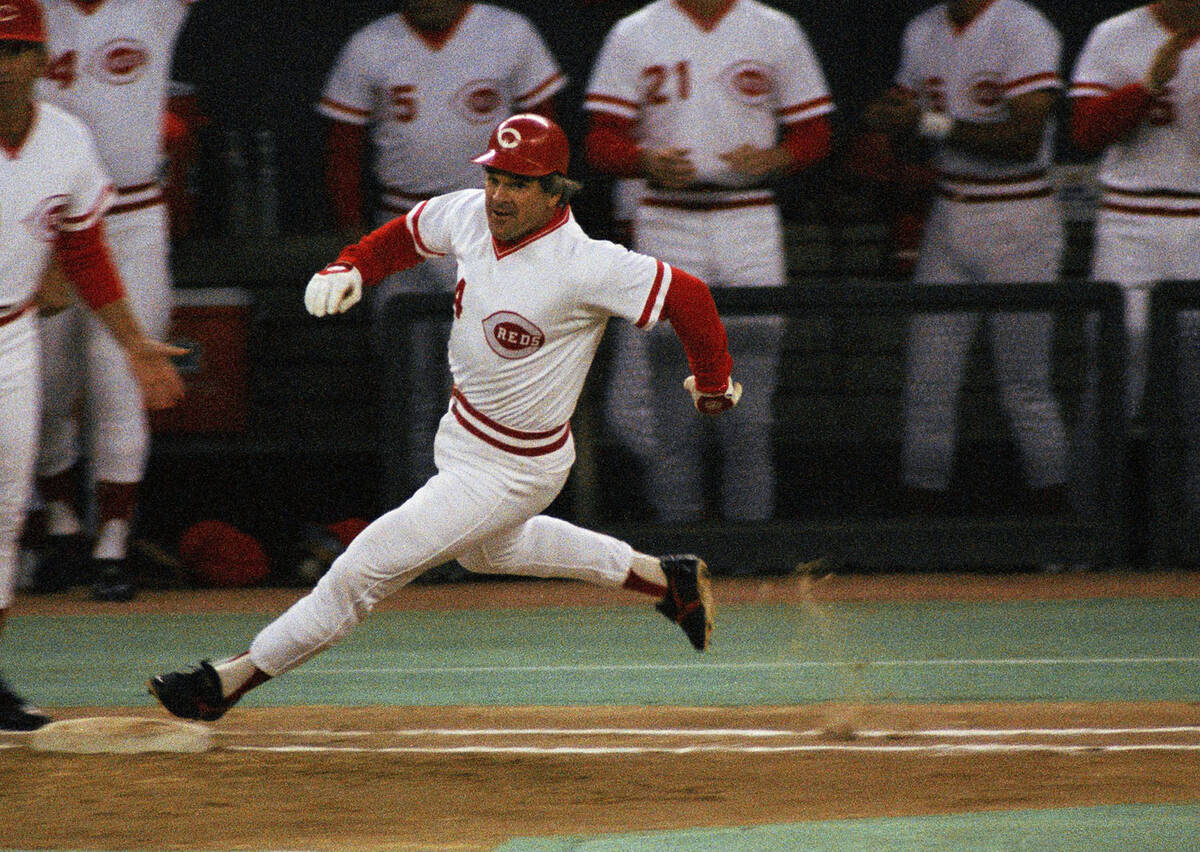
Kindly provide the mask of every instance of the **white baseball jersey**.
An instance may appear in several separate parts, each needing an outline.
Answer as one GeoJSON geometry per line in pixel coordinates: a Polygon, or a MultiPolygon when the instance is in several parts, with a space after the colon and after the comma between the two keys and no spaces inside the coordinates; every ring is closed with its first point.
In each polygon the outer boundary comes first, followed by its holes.
{"type": "Polygon", "coordinates": [[[542,229],[515,244],[504,247],[494,241],[487,224],[483,190],[464,190],[424,201],[407,214],[406,223],[419,252],[426,257],[453,255],[457,260],[458,282],[448,356],[455,385],[452,410],[463,426],[488,443],[524,455],[539,455],[563,445],[569,437],[569,421],[609,317],[620,316],[646,329],[658,322],[670,283],[670,267],[655,259],[585,235],[567,207],[542,229]]]}
{"type": "Polygon", "coordinates": [[[46,18],[48,69],[39,89],[40,96],[79,116],[94,133],[103,163],[116,183],[120,195],[115,213],[161,199],[158,178],[162,161],[161,122],[168,89],[174,45],[193,0],[101,0],[87,4],[73,0],[42,0],[46,18]]]}
{"type": "MultiPolygon", "coordinates": [[[[1006,100],[1029,92],[1060,87],[1061,36],[1040,11],[1019,0],[993,0],[963,29],[951,22],[945,2],[924,11],[909,22],[903,35],[901,61],[895,79],[896,85],[918,97],[923,108],[945,113],[953,118],[976,123],[999,122],[1007,118],[1006,100]]],[[[948,145],[937,145],[932,162],[939,172],[939,187],[943,194],[966,199],[1020,197],[1052,191],[1046,172],[1051,162],[1054,124],[1047,120],[1042,147],[1035,161],[1006,161],[976,155],[948,145]]]]}
{"type": "Polygon", "coordinates": [[[53,105],[37,103],[37,116],[29,134],[19,150],[7,152],[0,162],[0,307],[21,305],[31,299],[48,264],[57,230],[83,230],[96,224],[113,199],[113,188],[99,160],[96,148],[89,133],[79,120],[53,105]]]}
{"type": "Polygon", "coordinates": [[[375,153],[373,169],[382,191],[381,205],[398,212],[407,211],[415,202],[441,193],[479,185],[479,169],[469,161],[486,147],[492,128],[503,118],[547,99],[561,89],[567,82],[539,34],[528,20],[518,13],[485,3],[471,3],[444,43],[433,43],[397,13],[380,18],[356,33],[344,47],[326,83],[317,111],[337,121],[370,126],[375,153]]]}
{"type": "MultiPolygon", "coordinates": [[[[1178,70],[1162,95],[1155,98],[1149,115],[1136,128],[1107,147],[1101,161],[1098,176],[1103,189],[1102,205],[1115,209],[1132,208],[1131,212],[1177,211],[1200,212],[1200,64],[1200,43],[1195,42],[1180,53],[1178,70]]],[[[1157,51],[1171,35],[1155,15],[1151,6],[1142,6],[1105,21],[1093,29],[1077,61],[1070,91],[1072,97],[1102,96],[1130,84],[1144,80],[1157,51]]]]}
{"type": "MultiPolygon", "coordinates": [[[[737,0],[714,21],[700,21],[672,0],[658,0],[616,23],[605,39],[588,84],[585,109],[636,120],[638,140],[649,148],[687,148],[697,169],[696,182],[731,189],[747,189],[758,180],[733,172],[718,156],[745,143],[763,149],[777,145],[780,125],[803,121],[832,111],[833,105],[825,79],[805,33],[794,19],[755,0],[737,0]]],[[[770,196],[766,189],[741,193],[742,200],[770,196]]]]}

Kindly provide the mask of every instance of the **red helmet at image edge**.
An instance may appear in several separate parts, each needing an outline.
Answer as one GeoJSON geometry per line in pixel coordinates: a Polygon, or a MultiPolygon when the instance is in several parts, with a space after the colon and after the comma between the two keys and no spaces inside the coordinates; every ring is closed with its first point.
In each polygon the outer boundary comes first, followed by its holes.
{"type": "Polygon", "coordinates": [[[46,40],[42,11],[40,5],[34,0],[0,0],[0,41],[16,41],[40,44],[44,44],[46,40]]]}
{"type": "Polygon", "coordinates": [[[569,161],[569,146],[565,133],[554,121],[535,114],[519,114],[503,120],[494,130],[489,141],[488,150],[472,161],[484,166],[527,177],[540,177],[554,173],[566,175],[569,161]]]}

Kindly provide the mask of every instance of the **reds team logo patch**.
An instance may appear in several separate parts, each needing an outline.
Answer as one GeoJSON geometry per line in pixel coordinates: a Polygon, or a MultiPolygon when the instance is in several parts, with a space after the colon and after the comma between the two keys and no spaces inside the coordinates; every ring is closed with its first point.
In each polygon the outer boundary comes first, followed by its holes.
{"type": "Polygon", "coordinates": [[[763,63],[752,61],[743,61],[726,68],[721,75],[725,90],[735,100],[753,106],[763,105],[771,99],[775,92],[775,74],[771,67],[763,63]]]}
{"type": "Polygon", "coordinates": [[[50,242],[54,241],[61,222],[67,208],[68,196],[64,194],[48,196],[37,204],[34,210],[22,220],[38,239],[44,242],[50,242]]]}
{"type": "Polygon", "coordinates": [[[998,75],[990,74],[977,75],[970,81],[967,92],[967,96],[971,103],[989,110],[993,109],[1002,103],[1004,96],[1004,87],[998,75]]]}
{"type": "Polygon", "coordinates": [[[105,44],[94,54],[91,70],[94,75],[105,82],[115,85],[123,85],[135,82],[142,76],[150,58],[149,50],[141,43],[132,39],[116,39],[105,44]]]}
{"type": "Polygon", "coordinates": [[[452,98],[452,104],[457,113],[472,124],[492,124],[497,113],[505,104],[501,81],[492,79],[478,79],[470,82],[459,89],[452,98]]]}
{"type": "Polygon", "coordinates": [[[507,311],[499,311],[488,316],[482,322],[486,341],[491,349],[500,357],[510,360],[525,358],[537,351],[545,343],[545,337],[541,330],[533,323],[516,313],[507,311]]]}

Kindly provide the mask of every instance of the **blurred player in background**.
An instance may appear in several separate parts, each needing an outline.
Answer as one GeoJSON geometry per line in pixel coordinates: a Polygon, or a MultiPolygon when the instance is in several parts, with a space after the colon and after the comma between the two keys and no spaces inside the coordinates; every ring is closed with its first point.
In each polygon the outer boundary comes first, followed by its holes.
{"type": "MultiPolygon", "coordinates": [[[[45,31],[40,8],[33,0],[5,0],[0,6],[0,221],[0,628],[13,601],[17,577],[17,544],[33,481],[41,401],[39,342],[34,309],[39,302],[38,283],[43,279],[52,253],[128,370],[140,405],[156,408],[174,404],[183,396],[183,383],[167,358],[182,351],[147,338],[130,305],[108,252],[101,219],[114,194],[88,130],[76,119],[56,107],[33,99],[35,82],[46,68],[45,31]]],[[[0,678],[0,730],[31,730],[47,723],[48,717],[22,700],[0,678]]],[[[61,280],[50,278],[40,300],[47,305],[62,304],[61,280]]]]}
{"type": "MultiPolygon", "coordinates": [[[[596,169],[622,177],[644,177],[647,185],[633,218],[636,250],[651,254],[720,286],[783,286],[786,278],[781,218],[769,182],[813,164],[829,153],[831,131],[827,115],[834,108],[823,74],[804,32],[794,19],[755,0],[658,0],[619,21],[609,33],[593,68],[584,106],[591,116],[586,143],[588,159],[596,169]]],[[[758,316],[729,319],[730,347],[751,395],[735,414],[716,423],[723,465],[721,511],[726,520],[761,521],[773,516],[775,504],[772,416],[782,318],[758,316]]],[[[669,389],[678,370],[678,353],[661,330],[647,339],[627,336],[617,345],[646,348],[646,354],[616,354],[615,363],[649,363],[652,411],[642,430],[654,443],[648,459],[650,500],[660,520],[681,523],[702,518],[705,506],[703,480],[707,423],[683,418],[669,389]]]]}
{"type": "MultiPolygon", "coordinates": [[[[434,195],[479,185],[479,175],[469,161],[486,143],[495,123],[514,112],[533,112],[554,118],[553,97],[567,82],[534,26],[520,14],[494,5],[453,0],[400,0],[397,11],[378,19],[354,34],[342,50],[327,80],[317,111],[327,118],[326,183],[338,226],[349,242],[434,195]],[[367,158],[375,193],[364,191],[362,176],[367,158]],[[369,195],[376,209],[369,220],[365,212],[369,195]]],[[[373,291],[374,346],[383,370],[384,413],[404,412],[384,435],[384,498],[389,502],[406,497],[422,485],[435,470],[430,448],[442,411],[439,405],[451,386],[445,358],[449,325],[441,319],[415,319],[390,334],[383,322],[386,301],[399,292],[450,293],[455,285],[454,265],[446,259],[436,259],[394,276],[373,291]]]]}
{"type": "Polygon", "coordinates": [[[452,257],[458,270],[449,355],[455,386],[435,440],[436,474],[408,500],[362,529],[308,595],[257,634],[247,652],[215,664],[153,677],[149,689],[169,711],[181,717],[215,720],[250,689],[299,665],[343,638],[376,604],[430,568],[452,559],[477,572],[585,580],[610,588],[623,587],[660,598],[656,608],[681,627],[696,650],[708,648],[713,608],[705,564],[695,556],[654,557],[635,552],[629,544],[542,514],[564,485],[575,457],[570,420],[609,318],[618,316],[646,330],[668,318],[684,348],[692,374],[683,382],[697,411],[715,416],[737,405],[742,388],[732,380],[725,333],[708,288],[702,281],[657,259],[588,237],[575,221],[568,200],[580,186],[568,178],[569,151],[566,136],[554,121],[524,113],[500,122],[477,162],[485,168],[485,187],[438,195],[344,249],[336,262],[312,278],[305,293],[306,308],[317,317],[341,313],[360,301],[363,287],[428,258],[452,257]]]}
{"type": "MultiPolygon", "coordinates": [[[[866,124],[908,147],[916,137],[929,145],[938,180],[912,277],[916,283],[993,282],[1051,282],[1058,276],[1063,237],[1061,216],[1047,172],[1052,156],[1053,130],[1052,111],[1058,95],[1061,38],[1042,13],[1020,0],[951,0],[920,13],[906,26],[894,89],[867,109],[866,124]]],[[[914,510],[940,510],[946,506],[958,437],[958,402],[971,345],[982,317],[977,311],[916,315],[910,323],[905,394],[902,475],[914,510]]],[[[1033,502],[1049,509],[1065,506],[1067,443],[1065,429],[1050,380],[1053,316],[1044,312],[997,312],[985,317],[994,367],[1004,407],[1013,424],[1033,502]]]]}
{"type": "MultiPolygon", "coordinates": [[[[1073,142],[1085,153],[1102,155],[1098,175],[1102,192],[1094,233],[1091,279],[1117,283],[1124,289],[1127,354],[1126,418],[1132,422],[1141,411],[1148,366],[1147,336],[1150,295],[1156,281],[1200,279],[1200,64],[1200,3],[1195,0],[1165,0],[1137,7],[1101,23],[1092,30],[1076,62],[1071,85],[1073,142]]],[[[1188,490],[1194,510],[1200,509],[1200,320],[1193,311],[1181,314],[1180,387],[1188,445],[1188,490]]],[[[1086,398],[1078,461],[1083,509],[1091,509],[1095,494],[1091,478],[1096,456],[1094,378],[1086,398]]]]}
{"type": "MultiPolygon", "coordinates": [[[[106,214],[106,231],[133,309],[152,337],[164,336],[173,307],[168,262],[168,218],[159,176],[163,161],[163,129],[174,46],[193,0],[45,0],[48,64],[40,90],[42,97],[74,114],[88,126],[96,140],[103,165],[115,181],[117,198],[106,214]]],[[[38,490],[43,501],[47,542],[40,571],[54,580],[39,583],[42,588],[83,578],[81,561],[90,562],[91,595],[98,600],[129,601],[137,592],[126,568],[128,542],[150,447],[149,424],[124,356],[88,313],[75,306],[42,322],[45,399],[38,464],[38,490]],[[79,495],[86,482],[94,487],[95,533],[87,560],[84,540],[86,512],[79,495]],[[91,469],[83,471],[80,458],[88,457],[91,469]]]]}

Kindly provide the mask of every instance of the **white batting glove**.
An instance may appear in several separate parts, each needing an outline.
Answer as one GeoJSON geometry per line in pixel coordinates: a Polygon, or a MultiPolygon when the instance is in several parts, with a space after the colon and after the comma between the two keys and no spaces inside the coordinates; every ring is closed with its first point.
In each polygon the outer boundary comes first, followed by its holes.
{"type": "Polygon", "coordinates": [[[719,414],[737,405],[742,395],[742,384],[733,381],[731,377],[727,381],[725,391],[717,393],[705,393],[696,389],[695,377],[690,375],[683,381],[683,386],[692,396],[694,405],[699,412],[708,415],[714,415],[719,414]]]}
{"type": "Polygon", "coordinates": [[[343,313],[361,300],[363,280],[361,273],[354,267],[344,262],[332,263],[313,276],[306,287],[305,298],[305,305],[308,312],[315,317],[343,313]]]}

